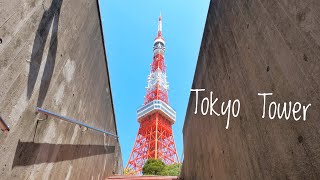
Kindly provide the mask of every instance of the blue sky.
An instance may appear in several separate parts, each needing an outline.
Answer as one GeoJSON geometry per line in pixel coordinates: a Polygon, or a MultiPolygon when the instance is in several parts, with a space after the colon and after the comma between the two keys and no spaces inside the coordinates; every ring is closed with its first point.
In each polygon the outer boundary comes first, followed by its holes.
{"type": "Polygon", "coordinates": [[[144,0],[131,1],[111,0],[100,0],[100,5],[110,76],[111,86],[118,130],[120,141],[124,166],[126,166],[129,157],[138,131],[139,125],[136,118],[136,110],[143,104],[147,83],[147,77],[150,72],[150,65],[152,61],[152,53],[153,41],[157,34],[157,29],[158,17],[161,11],[163,22],[163,36],[166,41],[166,46],[165,61],[167,65],[167,73],[169,85],[169,104],[176,110],[177,116],[176,122],[173,126],[174,135],[179,158],[181,157],[183,149],[183,137],[182,130],[192,83],[200,46],[208,8],[209,0],[196,1],[174,0],[164,0],[160,1],[144,0]]]}

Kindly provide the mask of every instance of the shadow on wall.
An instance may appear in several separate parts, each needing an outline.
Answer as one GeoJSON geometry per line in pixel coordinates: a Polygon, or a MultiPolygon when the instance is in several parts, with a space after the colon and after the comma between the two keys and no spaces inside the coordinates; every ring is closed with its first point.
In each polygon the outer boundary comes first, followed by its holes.
{"type": "Polygon", "coordinates": [[[63,0],[53,0],[48,10],[44,12],[41,20],[38,26],[33,45],[30,64],[28,80],[27,96],[29,100],[31,98],[39,71],[45,46],[51,25],[53,20],[52,32],[51,36],[47,58],[41,81],[38,100],[36,106],[41,107],[43,103],[47,93],[50,84],[54,69],[57,50],[58,42],[57,33],[58,35],[58,27],[60,11],[63,0]]]}
{"type": "Polygon", "coordinates": [[[13,169],[16,166],[27,166],[35,164],[47,163],[64,161],[76,159],[103,154],[110,154],[115,152],[115,146],[91,145],[83,145],[61,144],[35,143],[33,142],[20,142],[19,140],[16,150],[12,166],[13,169]]]}

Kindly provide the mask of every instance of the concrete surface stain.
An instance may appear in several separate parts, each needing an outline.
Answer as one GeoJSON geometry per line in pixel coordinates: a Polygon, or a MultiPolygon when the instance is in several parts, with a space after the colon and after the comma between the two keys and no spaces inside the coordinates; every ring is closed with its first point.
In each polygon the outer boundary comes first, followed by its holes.
{"type": "Polygon", "coordinates": [[[82,100],[80,100],[78,108],[78,112],[80,113],[82,109],[82,104],[83,106],[82,100]]]}
{"type": "Polygon", "coordinates": [[[24,90],[16,104],[14,105],[11,112],[9,116],[11,122],[11,126],[15,125],[18,122],[19,118],[26,109],[28,105],[27,91],[26,87],[25,90],[24,90]]]}
{"type": "Polygon", "coordinates": [[[74,128],[73,134],[71,139],[70,144],[73,144],[74,143],[77,136],[77,134],[79,130],[79,126],[77,124],[74,128]]]}
{"type": "MultiPolygon", "coordinates": [[[[52,155],[50,158],[50,160],[52,163],[47,164],[47,165],[44,171],[46,173],[43,175],[43,179],[49,179],[51,171],[52,171],[53,167],[53,165],[56,163],[53,163],[54,159],[56,159],[57,156],[59,151],[59,147],[57,147],[59,146],[55,147],[52,155]]],[[[59,136],[58,141],[57,139],[57,144],[61,144],[62,142],[62,136],[59,136]]]]}
{"type": "Polygon", "coordinates": [[[69,83],[73,78],[73,77],[75,70],[75,62],[70,60],[71,59],[68,59],[64,68],[63,73],[64,77],[65,77],[67,82],[69,83]]]}
{"type": "Polygon", "coordinates": [[[49,121],[48,124],[49,124],[46,130],[45,136],[42,138],[41,142],[44,143],[51,143],[51,141],[55,138],[56,134],[56,126],[54,122],[50,117],[47,121],[49,121]]]}
{"type": "Polygon", "coordinates": [[[54,96],[54,101],[55,105],[60,105],[62,102],[64,96],[65,84],[63,81],[59,86],[54,96]]]}
{"type": "Polygon", "coordinates": [[[66,177],[65,180],[69,180],[71,175],[73,166],[71,164],[68,169],[68,172],[66,177]]]}

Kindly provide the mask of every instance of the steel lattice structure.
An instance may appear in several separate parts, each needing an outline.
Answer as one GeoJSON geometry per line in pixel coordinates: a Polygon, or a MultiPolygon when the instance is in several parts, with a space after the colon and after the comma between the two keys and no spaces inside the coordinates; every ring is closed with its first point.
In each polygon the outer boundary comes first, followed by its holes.
{"type": "Polygon", "coordinates": [[[158,25],[158,34],[154,41],[153,54],[153,61],[152,61],[150,74],[148,77],[148,84],[145,98],[144,105],[137,110],[138,118],[138,122],[141,124],[128,162],[125,168],[130,168],[132,174],[141,174],[144,163],[150,158],[160,159],[167,164],[179,162],[174,140],[172,129],[172,125],[175,123],[176,113],[169,105],[168,96],[168,90],[169,86],[167,80],[166,71],[166,67],[164,59],[165,45],[165,41],[162,35],[162,18],[160,14],[158,25]]]}

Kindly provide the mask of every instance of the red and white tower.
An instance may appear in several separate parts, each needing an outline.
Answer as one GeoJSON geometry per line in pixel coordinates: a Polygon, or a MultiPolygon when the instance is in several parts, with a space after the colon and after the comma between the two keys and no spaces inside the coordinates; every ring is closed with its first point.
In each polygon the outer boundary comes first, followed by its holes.
{"type": "Polygon", "coordinates": [[[137,118],[140,125],[134,146],[127,164],[126,168],[133,170],[132,174],[140,174],[145,163],[149,158],[161,159],[164,163],[169,164],[179,162],[174,140],[172,129],[172,125],[175,123],[176,113],[169,105],[168,96],[168,90],[169,86],[167,80],[166,71],[166,67],[164,59],[165,47],[165,41],[162,35],[162,18],[160,14],[158,25],[158,34],[154,41],[153,52],[153,60],[151,66],[151,71],[148,77],[148,84],[146,94],[144,101],[144,105],[137,110],[137,118]]]}

